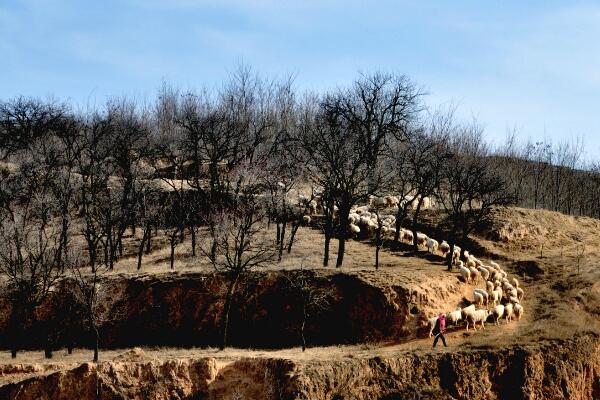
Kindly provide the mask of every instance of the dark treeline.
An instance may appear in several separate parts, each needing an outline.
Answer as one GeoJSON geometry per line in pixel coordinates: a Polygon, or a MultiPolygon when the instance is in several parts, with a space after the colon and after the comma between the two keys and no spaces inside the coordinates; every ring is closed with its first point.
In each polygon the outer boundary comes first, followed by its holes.
{"type": "Polygon", "coordinates": [[[580,148],[565,146],[554,148],[538,143],[521,148],[513,141],[500,151],[491,151],[478,124],[457,122],[451,110],[430,111],[426,105],[424,93],[406,76],[378,73],[363,75],[346,87],[321,94],[295,94],[292,79],[272,80],[257,75],[242,66],[218,89],[186,93],[163,83],[155,100],[147,105],[125,98],[110,99],[100,107],[77,110],[65,103],[20,97],[0,102],[0,270],[10,310],[6,339],[14,358],[33,332],[40,336],[49,358],[59,342],[72,348],[74,335],[64,321],[41,321],[39,307],[65,278],[72,280],[70,316],[92,336],[97,360],[102,312],[102,294],[97,290],[103,274],[115,268],[115,262],[124,255],[126,235],[141,237],[135,250],[139,270],[157,235],[168,238],[172,270],[178,245],[190,237],[193,256],[205,257],[230,279],[222,317],[222,347],[226,346],[229,314],[240,278],[249,270],[281,259],[291,251],[299,227],[307,221],[306,215],[318,211],[324,236],[323,266],[329,265],[329,249],[333,239],[338,243],[337,268],[343,265],[350,210],[376,196],[397,195],[397,229],[413,204],[411,229],[415,231],[423,201],[433,199],[446,212],[450,231],[449,244],[463,246],[468,234],[486,221],[493,207],[511,202],[530,207],[544,207],[572,213],[600,216],[597,167],[577,171],[580,148]],[[275,225],[275,237],[264,234],[270,225],[275,225]]]}
{"type": "Polygon", "coordinates": [[[584,156],[584,148],[582,140],[573,140],[556,143],[541,141],[528,141],[520,144],[513,133],[503,146],[496,150],[494,160],[505,173],[509,188],[516,204],[522,207],[538,209],[545,209],[562,212],[567,214],[600,218],[600,164],[596,161],[585,161],[584,156]]]}

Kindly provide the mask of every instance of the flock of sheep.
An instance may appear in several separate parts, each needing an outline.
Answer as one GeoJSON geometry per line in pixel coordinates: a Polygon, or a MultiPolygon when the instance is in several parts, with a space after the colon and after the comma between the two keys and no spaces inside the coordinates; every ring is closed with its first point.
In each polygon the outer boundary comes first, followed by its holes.
{"type": "MultiPolygon", "coordinates": [[[[383,197],[370,196],[368,204],[360,206],[353,206],[350,210],[347,223],[348,231],[351,235],[357,235],[362,232],[365,236],[373,237],[378,229],[381,221],[381,235],[382,239],[392,239],[396,233],[396,216],[392,214],[378,214],[375,210],[387,208],[392,208],[409,203],[408,208],[415,208],[418,202],[407,195],[403,200],[396,196],[388,195],[383,197]]],[[[311,221],[311,215],[316,214],[322,209],[321,198],[317,196],[311,200],[301,196],[300,203],[304,203],[307,207],[309,214],[304,216],[304,222],[308,225],[311,221]]],[[[433,239],[429,239],[426,235],[419,233],[417,235],[419,245],[426,246],[430,251],[434,252],[439,246],[438,242],[433,239]]],[[[401,241],[409,242],[413,241],[413,232],[402,228],[399,237],[401,241]]],[[[433,202],[428,196],[421,200],[421,209],[427,209],[433,207],[433,202]]],[[[333,215],[337,219],[337,206],[334,206],[333,215]]]]}
{"type": "MultiPolygon", "coordinates": [[[[473,301],[470,305],[445,314],[447,323],[456,326],[462,321],[466,321],[466,331],[471,324],[476,331],[478,322],[484,330],[485,324],[490,317],[497,326],[503,317],[508,324],[514,317],[518,320],[523,316],[524,308],[520,303],[525,295],[516,278],[508,279],[508,274],[496,263],[492,261],[486,266],[477,258],[465,251],[463,260],[457,260],[461,277],[467,283],[476,283],[481,279],[485,284],[485,288],[474,288],[473,293],[473,301]],[[478,305],[485,308],[478,309],[478,305]]],[[[437,316],[428,319],[429,335],[431,337],[437,318],[437,316]]],[[[460,258],[460,250],[458,252],[460,258]]]]}
{"type": "MultiPolygon", "coordinates": [[[[452,264],[458,266],[461,278],[466,283],[476,283],[480,281],[485,284],[485,288],[474,288],[473,293],[473,300],[469,306],[445,313],[447,324],[456,326],[464,320],[468,332],[470,324],[476,331],[478,322],[484,330],[485,323],[490,317],[497,326],[503,317],[508,324],[515,317],[518,321],[523,315],[524,310],[521,302],[524,296],[524,292],[516,278],[508,279],[508,274],[496,263],[492,261],[487,265],[467,251],[463,252],[463,260],[461,260],[461,249],[455,245],[452,256],[452,264]]],[[[372,210],[396,207],[409,201],[407,197],[401,200],[397,197],[388,195],[383,197],[370,196],[368,204],[351,208],[348,218],[348,231],[353,234],[365,232],[370,236],[374,235],[381,223],[381,238],[392,238],[396,233],[396,217],[390,214],[382,215],[372,210]]],[[[432,254],[438,253],[447,258],[450,251],[450,246],[445,240],[440,243],[436,240],[420,232],[417,232],[417,244],[426,248],[432,254]]],[[[412,244],[414,238],[412,231],[400,228],[399,240],[412,244]]],[[[319,197],[307,202],[310,214],[316,214],[321,206],[319,197]]],[[[430,338],[438,316],[427,319],[430,338]]],[[[424,197],[421,204],[421,208],[426,209],[432,206],[430,199],[424,197]]],[[[310,223],[310,215],[306,215],[303,221],[310,223]]],[[[410,204],[408,208],[414,208],[417,204],[410,204]]],[[[334,217],[337,211],[334,207],[334,217]]]]}

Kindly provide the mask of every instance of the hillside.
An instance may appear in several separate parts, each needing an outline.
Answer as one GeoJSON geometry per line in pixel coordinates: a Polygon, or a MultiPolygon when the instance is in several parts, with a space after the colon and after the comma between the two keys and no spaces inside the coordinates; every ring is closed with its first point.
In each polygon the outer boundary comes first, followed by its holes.
{"type": "MultiPolygon", "coordinates": [[[[502,398],[597,398],[600,394],[600,288],[598,220],[567,216],[553,212],[511,208],[495,210],[492,226],[472,237],[475,255],[496,261],[520,281],[525,291],[523,319],[498,326],[488,322],[486,329],[477,331],[451,328],[447,336],[449,347],[432,350],[423,325],[424,318],[468,303],[474,285],[461,282],[456,272],[447,273],[441,257],[422,254],[416,257],[405,248],[382,251],[382,267],[377,271],[372,267],[373,247],[369,242],[350,241],[347,251],[348,265],[340,269],[319,267],[322,241],[319,231],[301,227],[298,244],[283,263],[255,273],[244,290],[253,294],[250,301],[234,313],[234,349],[214,350],[214,321],[222,305],[222,282],[183,245],[173,272],[169,271],[164,248],[152,251],[138,274],[132,261],[125,258],[105,280],[105,295],[112,300],[106,312],[117,316],[103,331],[104,348],[99,366],[89,363],[90,350],[76,349],[72,356],[61,350],[48,362],[40,351],[20,353],[16,364],[5,351],[0,358],[0,397],[26,399],[92,398],[98,390],[99,398],[206,399],[299,399],[502,398]],[[333,291],[331,310],[314,318],[308,326],[309,348],[303,353],[297,345],[295,310],[285,292],[286,277],[302,264],[313,271],[313,281],[333,291]]],[[[437,220],[433,212],[425,221],[437,220]]]]}

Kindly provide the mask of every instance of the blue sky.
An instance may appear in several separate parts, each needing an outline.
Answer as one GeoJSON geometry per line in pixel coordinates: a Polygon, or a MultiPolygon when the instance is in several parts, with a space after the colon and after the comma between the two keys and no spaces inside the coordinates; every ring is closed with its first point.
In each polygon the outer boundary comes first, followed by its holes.
{"type": "Polygon", "coordinates": [[[184,89],[218,85],[241,61],[264,74],[279,76],[296,74],[296,88],[321,91],[351,82],[359,71],[379,70],[407,74],[429,93],[427,102],[433,106],[453,102],[458,104],[460,118],[475,117],[485,125],[488,139],[502,142],[508,128],[516,128],[520,138],[544,138],[555,141],[583,137],[588,157],[600,158],[600,3],[571,1],[354,1],[300,0],[293,2],[270,0],[257,1],[127,0],[78,1],[72,0],[0,0],[0,98],[5,99],[21,94],[42,97],[50,95],[82,105],[88,102],[103,102],[106,97],[118,94],[151,99],[163,79],[184,89]]]}

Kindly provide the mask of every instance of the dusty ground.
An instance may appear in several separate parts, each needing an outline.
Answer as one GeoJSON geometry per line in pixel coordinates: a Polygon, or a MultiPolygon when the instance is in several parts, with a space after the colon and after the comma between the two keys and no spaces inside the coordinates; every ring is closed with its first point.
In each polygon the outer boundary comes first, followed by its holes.
{"type": "MultiPolygon", "coordinates": [[[[432,350],[430,338],[415,339],[405,343],[377,343],[349,346],[312,347],[303,352],[298,348],[278,350],[240,349],[227,349],[223,351],[212,349],[143,348],[133,352],[129,349],[101,351],[101,361],[118,362],[131,357],[144,360],[213,359],[222,366],[244,358],[289,360],[294,363],[311,362],[337,362],[413,356],[427,357],[441,353],[487,352],[543,343],[554,340],[567,340],[579,334],[600,331],[600,236],[600,220],[570,217],[558,213],[512,208],[497,210],[492,227],[472,238],[482,251],[493,256],[512,276],[517,276],[525,291],[524,316],[520,321],[498,326],[487,324],[485,330],[466,332],[462,329],[450,329],[447,336],[449,347],[432,350]]],[[[440,311],[450,311],[470,297],[473,286],[458,282],[457,273],[446,273],[442,258],[422,255],[416,258],[405,247],[397,250],[384,249],[381,254],[381,269],[384,274],[393,274],[395,278],[429,293],[435,300],[435,307],[423,311],[430,314],[440,311]],[[436,296],[437,286],[432,283],[444,282],[457,288],[451,295],[436,296]]],[[[0,353],[0,385],[21,380],[27,377],[71,368],[90,359],[91,351],[78,349],[71,356],[60,350],[51,361],[43,359],[41,352],[21,352],[16,365],[6,352],[0,353]]],[[[302,261],[306,267],[321,267],[322,235],[315,229],[301,227],[293,250],[280,264],[274,263],[269,269],[294,269],[302,261]]],[[[156,241],[157,249],[145,257],[141,272],[135,270],[136,257],[125,258],[116,265],[114,273],[136,274],[143,273],[168,273],[168,247],[160,247],[164,242],[156,241]]],[[[343,270],[373,271],[374,249],[370,243],[349,241],[343,270]]],[[[191,257],[189,241],[177,247],[176,271],[211,270],[211,266],[202,261],[202,257],[191,257]]],[[[335,258],[336,242],[332,240],[332,262],[335,258]]]]}

